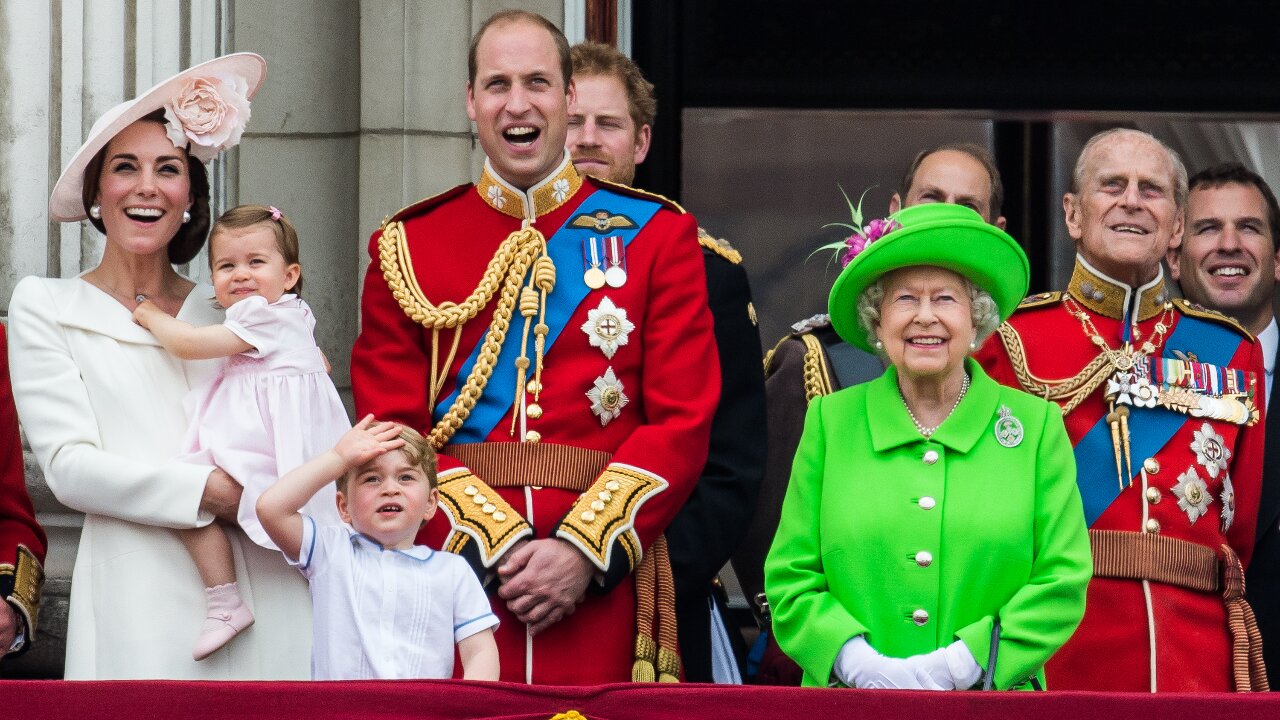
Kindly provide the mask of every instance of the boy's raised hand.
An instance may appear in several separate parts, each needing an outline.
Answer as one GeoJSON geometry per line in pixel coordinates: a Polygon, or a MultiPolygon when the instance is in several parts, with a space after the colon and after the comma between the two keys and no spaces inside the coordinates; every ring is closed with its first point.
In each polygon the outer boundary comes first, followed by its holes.
{"type": "Polygon", "coordinates": [[[395,423],[375,421],[373,414],[368,414],[343,435],[334,447],[334,451],[348,468],[357,467],[386,452],[402,447],[405,443],[403,439],[399,438],[400,426],[395,423]]]}

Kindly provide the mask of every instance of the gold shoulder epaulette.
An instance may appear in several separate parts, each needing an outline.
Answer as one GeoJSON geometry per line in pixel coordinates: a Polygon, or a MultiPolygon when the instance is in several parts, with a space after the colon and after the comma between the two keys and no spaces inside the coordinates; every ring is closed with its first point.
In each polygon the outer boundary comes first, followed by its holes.
{"type": "Polygon", "coordinates": [[[672,210],[680,214],[686,214],[684,208],[674,201],[664,196],[646,191],[626,185],[605,180],[592,176],[591,180],[604,187],[622,194],[658,202],[668,209],[672,210]]]}
{"type": "Polygon", "coordinates": [[[715,238],[702,228],[698,227],[698,238],[699,244],[703,247],[733,264],[741,264],[742,260],[742,256],[740,252],[733,248],[727,240],[715,238]]]}
{"type": "Polygon", "coordinates": [[[1055,304],[1061,301],[1064,295],[1061,291],[1053,291],[1034,294],[1026,297],[1020,302],[1017,309],[1020,310],[1055,304]]]}
{"type": "Polygon", "coordinates": [[[403,208],[383,220],[383,227],[391,222],[402,220],[412,215],[418,214],[460,194],[474,186],[470,182],[457,186],[433,196],[423,199],[403,208]]]}
{"type": "Polygon", "coordinates": [[[1225,325],[1235,330],[1252,342],[1255,337],[1235,319],[1222,313],[1182,298],[1172,299],[1173,304],[1185,314],[1225,325]]]}

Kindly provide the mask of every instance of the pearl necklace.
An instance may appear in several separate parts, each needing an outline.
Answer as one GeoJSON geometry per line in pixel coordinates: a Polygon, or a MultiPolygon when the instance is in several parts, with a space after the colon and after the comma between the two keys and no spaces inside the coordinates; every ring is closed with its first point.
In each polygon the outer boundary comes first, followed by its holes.
{"type": "Polygon", "coordinates": [[[903,403],[912,421],[923,437],[928,438],[932,436],[938,429],[943,422],[954,412],[966,394],[970,386],[970,376],[966,373],[963,379],[960,391],[955,401],[952,406],[939,424],[932,427],[926,427],[917,419],[902,393],[900,387],[900,397],[902,397],[903,403]]]}

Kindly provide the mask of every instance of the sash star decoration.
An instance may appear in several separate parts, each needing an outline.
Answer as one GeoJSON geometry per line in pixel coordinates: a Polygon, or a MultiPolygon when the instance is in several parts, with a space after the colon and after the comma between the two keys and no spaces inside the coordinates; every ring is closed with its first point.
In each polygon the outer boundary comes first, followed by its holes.
{"type": "Polygon", "coordinates": [[[600,420],[603,427],[619,416],[621,411],[629,401],[624,391],[623,385],[610,366],[603,375],[595,379],[594,386],[585,394],[591,400],[591,410],[600,420]]]}
{"type": "Polygon", "coordinates": [[[1234,521],[1235,503],[1233,484],[1229,475],[1224,477],[1223,487],[1220,497],[1222,502],[1221,515],[1221,531],[1225,534],[1232,525],[1234,521]]]}
{"type": "Polygon", "coordinates": [[[581,327],[582,331],[587,334],[590,345],[601,349],[606,358],[612,359],[620,346],[627,345],[630,332],[635,329],[635,325],[627,319],[626,310],[615,306],[608,297],[604,297],[597,308],[588,311],[588,319],[581,327]]]}
{"type": "Polygon", "coordinates": [[[1229,460],[1231,456],[1231,451],[1225,448],[1223,437],[1217,433],[1209,423],[1204,423],[1201,429],[1193,432],[1193,440],[1190,446],[1192,450],[1196,455],[1197,462],[1204,467],[1211,478],[1216,478],[1219,473],[1227,470],[1229,460]]]}
{"type": "Polygon", "coordinates": [[[1198,518],[1207,513],[1209,504],[1213,501],[1213,497],[1203,479],[1199,478],[1194,467],[1190,467],[1178,477],[1179,483],[1172,488],[1173,493],[1178,499],[1178,505],[1187,515],[1193,525],[1198,518]]]}

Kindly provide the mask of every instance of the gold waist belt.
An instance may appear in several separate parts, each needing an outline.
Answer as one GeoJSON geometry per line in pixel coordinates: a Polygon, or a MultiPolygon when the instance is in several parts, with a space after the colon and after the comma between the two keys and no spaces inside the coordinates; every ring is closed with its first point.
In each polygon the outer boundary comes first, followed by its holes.
{"type": "Polygon", "coordinates": [[[1216,553],[1210,548],[1183,540],[1135,532],[1089,529],[1094,567],[1094,576],[1155,581],[1203,592],[1213,592],[1219,588],[1219,565],[1216,553]]]}
{"type": "Polygon", "coordinates": [[[533,486],[562,489],[580,493],[587,491],[601,474],[611,459],[612,453],[553,443],[488,442],[447,445],[441,452],[455,458],[464,464],[479,478],[492,488],[533,486]]]}

